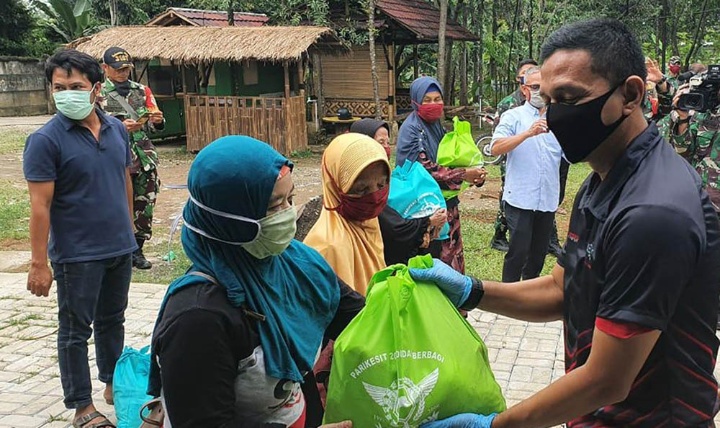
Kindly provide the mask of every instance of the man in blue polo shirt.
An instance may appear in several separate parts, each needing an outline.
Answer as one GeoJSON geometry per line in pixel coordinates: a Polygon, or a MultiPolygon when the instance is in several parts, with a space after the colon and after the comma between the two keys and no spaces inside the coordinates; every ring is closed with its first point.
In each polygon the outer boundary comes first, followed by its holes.
{"type": "Polygon", "coordinates": [[[75,409],[74,426],[106,426],[107,420],[93,406],[87,344],[94,327],[96,355],[100,381],[106,384],[105,399],[112,403],[112,379],[115,365],[123,349],[124,333],[124,318],[132,269],[131,254],[136,248],[131,221],[132,191],[129,170],[131,159],[127,133],[121,122],[103,113],[95,105],[102,80],[102,72],[96,60],[75,50],[64,50],[49,58],[45,69],[58,113],[44,126],[28,137],[23,156],[23,167],[29,190],[31,206],[30,229],[32,260],[27,282],[28,290],[36,296],[48,296],[53,278],[57,281],[58,314],[58,360],[66,407],[75,409]],[[52,274],[48,265],[48,254],[52,265],[52,274]]]}
{"type": "Polygon", "coordinates": [[[567,422],[568,427],[636,426],[641,427],[712,427],[718,399],[717,381],[713,375],[718,348],[715,328],[720,281],[720,224],[699,175],[663,140],[654,124],[647,125],[642,111],[646,73],[643,53],[637,40],[627,27],[615,20],[597,19],[563,26],[548,38],[542,48],[542,92],[548,104],[547,122],[570,162],[588,162],[593,171],[579,190],[575,200],[564,253],[549,276],[508,284],[476,281],[458,274],[438,261],[429,269],[410,272],[417,279],[433,279],[464,309],[475,307],[531,322],[564,321],[566,375],[539,392],[498,415],[461,415],[427,425],[427,428],[460,427],[468,428],[545,427],[567,422]]]}
{"type": "Polygon", "coordinates": [[[554,135],[549,132],[545,118],[545,103],[540,94],[541,73],[539,67],[533,67],[525,71],[521,90],[526,102],[522,105],[509,110],[502,115],[493,135],[491,146],[492,154],[496,156],[507,154],[506,178],[502,198],[510,236],[509,249],[505,256],[502,277],[503,282],[513,282],[537,277],[542,270],[553,230],[554,213],[558,206],[560,187],[559,171],[562,151],[554,135]]]}

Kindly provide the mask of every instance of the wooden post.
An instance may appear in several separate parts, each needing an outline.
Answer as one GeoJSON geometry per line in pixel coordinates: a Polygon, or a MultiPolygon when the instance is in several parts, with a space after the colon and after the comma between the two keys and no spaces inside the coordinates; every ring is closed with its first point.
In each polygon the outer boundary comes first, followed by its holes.
{"type": "Polygon", "coordinates": [[[318,116],[320,118],[324,116],[324,97],[323,93],[322,64],[321,56],[322,55],[315,53],[312,60],[313,64],[313,86],[316,92],[315,95],[316,97],[318,116]]]}
{"type": "Polygon", "coordinates": [[[303,103],[307,102],[305,101],[305,86],[304,67],[305,61],[302,57],[296,64],[297,68],[297,72],[298,86],[299,90],[298,93],[303,99],[303,103]]]}
{"type": "Polygon", "coordinates": [[[413,48],[413,78],[417,80],[419,73],[418,68],[418,45],[414,43],[413,48]]]}
{"type": "Polygon", "coordinates": [[[395,85],[395,45],[393,41],[388,47],[388,51],[387,55],[389,59],[390,65],[388,71],[388,95],[391,102],[388,103],[388,121],[391,122],[393,121],[395,113],[395,106],[397,105],[395,85]]]}
{"type": "Polygon", "coordinates": [[[286,60],[283,64],[284,74],[284,78],[285,96],[286,100],[289,100],[290,96],[290,91],[289,70],[289,66],[287,61],[286,60]]]}

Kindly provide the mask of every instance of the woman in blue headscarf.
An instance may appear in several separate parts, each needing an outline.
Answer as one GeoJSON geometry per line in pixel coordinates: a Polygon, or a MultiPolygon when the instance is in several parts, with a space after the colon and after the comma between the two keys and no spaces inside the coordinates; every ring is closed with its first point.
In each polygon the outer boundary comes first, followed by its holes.
{"type": "Polygon", "coordinates": [[[200,152],[190,168],[188,179],[190,198],[183,211],[182,245],[192,264],[188,272],[170,285],[160,310],[153,335],[150,393],[161,398],[166,410],[165,427],[318,426],[323,415],[312,371],[324,337],[334,338],[364,305],[364,299],[340,281],[319,253],[294,239],[296,214],[292,201],[294,189],[291,175],[292,163],[263,142],[248,137],[230,136],[218,139],[200,152]]]}
{"type": "MultiPolygon", "coordinates": [[[[437,165],[437,153],[439,144],[446,132],[441,123],[444,116],[443,92],[440,83],[433,77],[421,77],[411,82],[410,93],[413,111],[403,123],[399,130],[397,145],[396,165],[401,166],[407,161],[420,162],[444,190],[460,190],[463,181],[478,186],[484,184],[486,172],[481,168],[450,168],[437,165]]],[[[450,239],[432,242],[430,252],[435,255],[439,254],[439,258],[459,272],[464,274],[464,258],[458,205],[460,200],[456,197],[447,200],[447,219],[450,226],[450,239]]]]}

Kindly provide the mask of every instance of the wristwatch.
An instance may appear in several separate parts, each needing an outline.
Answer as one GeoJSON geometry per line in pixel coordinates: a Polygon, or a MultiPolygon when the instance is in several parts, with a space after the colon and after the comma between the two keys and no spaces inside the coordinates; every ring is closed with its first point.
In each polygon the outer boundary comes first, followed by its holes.
{"type": "Polygon", "coordinates": [[[661,80],[656,84],[657,86],[661,85],[667,81],[667,80],[666,76],[663,76],[661,80]]]}

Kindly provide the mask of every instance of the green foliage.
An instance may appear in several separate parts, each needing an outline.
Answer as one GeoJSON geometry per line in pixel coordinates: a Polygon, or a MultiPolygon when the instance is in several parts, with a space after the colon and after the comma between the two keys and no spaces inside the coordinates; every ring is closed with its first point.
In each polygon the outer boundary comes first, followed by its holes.
{"type": "Polygon", "coordinates": [[[15,56],[24,56],[28,55],[28,50],[26,43],[35,24],[34,20],[30,12],[21,0],[6,0],[0,3],[0,55],[15,56]]]}
{"type": "Polygon", "coordinates": [[[41,24],[42,25],[50,28],[61,37],[64,41],[69,42],[81,37],[91,34],[98,30],[98,23],[94,17],[91,2],[90,0],[46,0],[30,0],[31,6],[37,10],[42,17],[41,24]]]}

